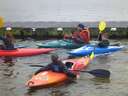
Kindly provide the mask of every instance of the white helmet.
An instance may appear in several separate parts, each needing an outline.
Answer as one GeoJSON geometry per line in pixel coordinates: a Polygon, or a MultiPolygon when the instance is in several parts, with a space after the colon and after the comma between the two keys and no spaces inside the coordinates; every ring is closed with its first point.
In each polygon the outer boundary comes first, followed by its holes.
{"type": "Polygon", "coordinates": [[[36,28],[32,28],[32,31],[36,31],[36,28]]]}
{"type": "Polygon", "coordinates": [[[63,28],[59,27],[58,29],[57,27],[57,31],[63,31],[63,28]]]}
{"type": "Polygon", "coordinates": [[[12,30],[12,28],[10,27],[6,27],[7,32],[8,31],[12,30]]]}

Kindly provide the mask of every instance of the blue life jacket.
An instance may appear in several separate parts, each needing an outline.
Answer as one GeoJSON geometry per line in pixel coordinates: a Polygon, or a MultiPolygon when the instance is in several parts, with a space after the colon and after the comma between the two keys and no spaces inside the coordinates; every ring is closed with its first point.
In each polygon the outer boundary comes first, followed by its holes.
{"type": "Polygon", "coordinates": [[[54,64],[51,66],[53,71],[58,72],[62,71],[61,70],[60,66],[55,64],[54,64]]]}

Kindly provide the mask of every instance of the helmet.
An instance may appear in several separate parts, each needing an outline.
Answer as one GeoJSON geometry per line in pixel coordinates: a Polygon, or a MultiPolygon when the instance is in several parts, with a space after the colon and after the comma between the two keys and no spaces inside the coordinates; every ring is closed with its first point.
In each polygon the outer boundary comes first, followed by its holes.
{"type": "Polygon", "coordinates": [[[78,23],[78,27],[82,28],[83,30],[85,26],[84,25],[80,23],[79,25],[78,23]]]}
{"type": "Polygon", "coordinates": [[[57,54],[53,54],[52,56],[51,54],[51,59],[53,60],[57,60],[59,58],[57,54]]]}
{"type": "Polygon", "coordinates": [[[6,27],[7,32],[8,31],[12,30],[12,28],[10,27],[6,27]]]}
{"type": "Polygon", "coordinates": [[[63,31],[63,28],[59,27],[58,29],[57,27],[57,31],[63,31]]]}

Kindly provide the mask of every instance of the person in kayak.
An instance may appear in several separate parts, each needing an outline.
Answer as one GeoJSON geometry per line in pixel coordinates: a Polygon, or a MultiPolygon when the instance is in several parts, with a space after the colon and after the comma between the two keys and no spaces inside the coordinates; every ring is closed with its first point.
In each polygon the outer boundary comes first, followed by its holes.
{"type": "Polygon", "coordinates": [[[108,33],[107,32],[103,32],[99,34],[98,39],[99,43],[98,46],[101,47],[108,47],[110,43],[109,42],[108,37],[108,33]]]}
{"type": "Polygon", "coordinates": [[[74,42],[79,43],[87,43],[85,44],[89,43],[90,39],[90,33],[89,28],[86,27],[82,24],[78,24],[77,29],[77,31],[72,33],[72,35],[70,36],[66,35],[65,34],[64,39],[72,39],[74,42]]]}
{"type": "Polygon", "coordinates": [[[4,41],[3,42],[3,46],[2,44],[1,49],[6,50],[14,50],[15,49],[14,46],[14,36],[13,38],[11,31],[10,33],[11,29],[12,28],[8,27],[6,28],[7,32],[6,31],[5,36],[0,36],[0,40],[4,41]]]}
{"type": "Polygon", "coordinates": [[[68,77],[75,78],[76,78],[76,75],[69,70],[68,69],[65,64],[61,61],[59,59],[58,55],[54,54],[50,56],[52,57],[51,58],[52,62],[46,66],[41,68],[37,71],[36,70],[35,75],[43,71],[51,70],[55,72],[65,73],[68,77]]]}

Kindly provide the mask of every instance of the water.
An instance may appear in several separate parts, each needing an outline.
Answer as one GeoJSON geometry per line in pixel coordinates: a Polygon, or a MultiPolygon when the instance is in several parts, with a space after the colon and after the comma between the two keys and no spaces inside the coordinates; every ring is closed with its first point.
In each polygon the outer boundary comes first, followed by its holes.
{"type": "MultiPolygon", "coordinates": [[[[15,58],[14,63],[15,61],[14,65],[10,66],[7,65],[9,64],[2,63],[2,59],[1,58],[0,71],[0,96],[103,96],[101,95],[108,96],[128,96],[128,75],[127,77],[128,71],[128,56],[128,40],[121,40],[120,42],[126,47],[121,51],[119,51],[110,55],[106,56],[104,56],[96,57],[91,63],[88,67],[87,70],[90,70],[100,68],[106,69],[110,71],[111,72],[111,76],[110,79],[106,80],[95,78],[91,75],[86,73],[81,73],[81,74],[80,78],[73,83],[68,84],[56,87],[46,88],[35,90],[31,90],[25,86],[26,81],[29,80],[34,72],[40,68],[38,67],[31,67],[28,65],[33,64],[45,65],[48,64],[50,61],[50,54],[54,53],[58,53],[62,60],[63,59],[68,57],[68,54],[65,53],[69,50],[61,49],[52,52],[49,54],[44,54],[36,56],[30,57],[15,58]]],[[[22,42],[17,42],[21,44],[28,45],[28,43],[30,47],[36,47],[35,44],[35,43],[40,42],[47,42],[45,41],[26,41],[22,42]]]]}

